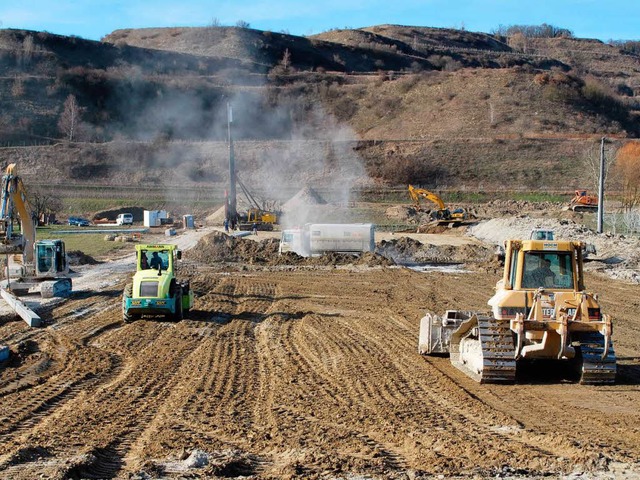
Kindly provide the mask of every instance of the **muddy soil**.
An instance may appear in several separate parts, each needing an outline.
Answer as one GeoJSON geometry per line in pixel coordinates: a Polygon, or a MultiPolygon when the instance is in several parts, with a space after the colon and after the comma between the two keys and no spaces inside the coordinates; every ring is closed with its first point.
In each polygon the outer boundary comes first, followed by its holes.
{"type": "Polygon", "coordinates": [[[640,320],[638,316],[640,286],[589,272],[587,286],[599,293],[603,308],[615,318],[614,340],[619,362],[616,386],[582,386],[552,365],[520,372],[517,385],[479,385],[451,366],[447,357],[422,357],[416,352],[419,321],[426,311],[440,313],[453,308],[484,309],[501,272],[481,266],[491,262],[492,246],[428,246],[403,237],[378,246],[379,263],[328,261],[324,265],[301,259],[274,260],[272,242],[229,243],[215,234],[203,237],[186,256],[180,273],[190,278],[196,297],[194,309],[179,324],[151,318],[124,325],[119,301],[128,273],[121,267],[109,269],[109,263],[82,268],[100,269],[100,281],[78,291],[67,301],[45,305],[40,312],[48,326],[30,330],[22,320],[6,320],[0,324],[0,343],[11,346],[12,356],[0,373],[0,478],[8,478],[391,478],[532,478],[567,474],[571,478],[638,478],[637,453],[640,449],[640,320]],[[420,273],[391,263],[384,252],[402,251],[406,258],[465,259],[478,267],[470,273],[420,273]]]}

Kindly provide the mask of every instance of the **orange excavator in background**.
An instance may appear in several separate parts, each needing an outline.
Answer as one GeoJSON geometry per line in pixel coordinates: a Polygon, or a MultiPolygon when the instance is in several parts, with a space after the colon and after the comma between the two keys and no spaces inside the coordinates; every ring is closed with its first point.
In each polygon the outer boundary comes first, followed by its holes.
{"type": "Polygon", "coordinates": [[[598,197],[593,195],[588,195],[586,190],[575,190],[575,196],[571,200],[569,205],[569,209],[577,212],[582,211],[594,211],[598,209],[598,197]]]}

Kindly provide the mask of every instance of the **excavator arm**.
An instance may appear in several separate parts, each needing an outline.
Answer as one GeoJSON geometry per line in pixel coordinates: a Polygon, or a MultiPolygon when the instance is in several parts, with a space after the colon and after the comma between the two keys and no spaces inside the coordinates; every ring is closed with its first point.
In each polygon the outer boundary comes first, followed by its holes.
{"type": "Polygon", "coordinates": [[[432,202],[437,205],[439,211],[445,210],[445,205],[443,201],[440,197],[433,193],[427,190],[413,187],[414,186],[410,185],[408,187],[409,194],[417,210],[421,209],[420,199],[423,198],[432,202]]]}
{"type": "Polygon", "coordinates": [[[25,262],[33,262],[33,247],[36,236],[36,223],[30,206],[26,196],[26,192],[22,180],[17,174],[16,164],[10,164],[6,169],[2,182],[2,188],[0,208],[0,212],[2,224],[0,233],[5,253],[23,253],[25,262]],[[20,220],[21,231],[18,235],[13,232],[13,215],[17,213],[20,220]]]}

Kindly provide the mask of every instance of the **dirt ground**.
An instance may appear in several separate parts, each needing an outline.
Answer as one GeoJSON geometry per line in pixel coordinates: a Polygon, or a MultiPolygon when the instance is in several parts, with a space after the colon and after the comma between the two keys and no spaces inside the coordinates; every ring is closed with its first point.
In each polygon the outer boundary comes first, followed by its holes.
{"type": "Polygon", "coordinates": [[[105,263],[79,266],[72,299],[39,305],[47,327],[31,330],[24,322],[4,316],[0,324],[0,344],[10,345],[12,357],[0,372],[0,477],[15,479],[50,478],[318,478],[336,479],[489,478],[640,478],[640,354],[640,286],[628,278],[614,279],[601,268],[591,268],[587,276],[588,289],[598,292],[604,309],[615,318],[614,342],[619,363],[615,386],[582,386],[562,376],[554,366],[520,374],[516,385],[479,385],[451,366],[447,357],[422,357],[416,352],[419,321],[426,311],[441,313],[450,308],[484,309],[502,272],[493,259],[494,239],[441,235],[439,245],[423,236],[378,239],[378,252],[362,260],[336,256],[327,261],[274,258],[274,240],[230,239],[210,230],[189,233],[175,240],[188,250],[180,274],[191,279],[196,298],[194,309],[179,324],[148,318],[125,325],[122,320],[120,296],[132,264],[131,255],[105,263]],[[409,259],[445,263],[464,261],[466,273],[419,272],[393,263],[409,259]]]}

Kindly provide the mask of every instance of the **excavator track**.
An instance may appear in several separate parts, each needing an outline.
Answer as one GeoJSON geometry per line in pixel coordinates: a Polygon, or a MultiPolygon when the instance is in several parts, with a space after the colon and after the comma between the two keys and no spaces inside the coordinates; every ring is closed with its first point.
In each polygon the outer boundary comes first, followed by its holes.
{"type": "Polygon", "coordinates": [[[451,360],[452,364],[469,376],[480,383],[514,383],[516,374],[516,362],[514,356],[514,348],[513,337],[508,320],[500,320],[490,317],[479,316],[465,329],[467,333],[461,336],[458,344],[452,337],[451,360]]]}
{"type": "Polygon", "coordinates": [[[616,357],[611,340],[605,358],[601,358],[604,351],[604,336],[596,332],[584,332],[577,335],[577,339],[580,343],[580,349],[582,361],[580,367],[581,371],[580,384],[590,385],[611,384],[615,383],[615,379],[617,370],[616,363],[616,357]]]}

